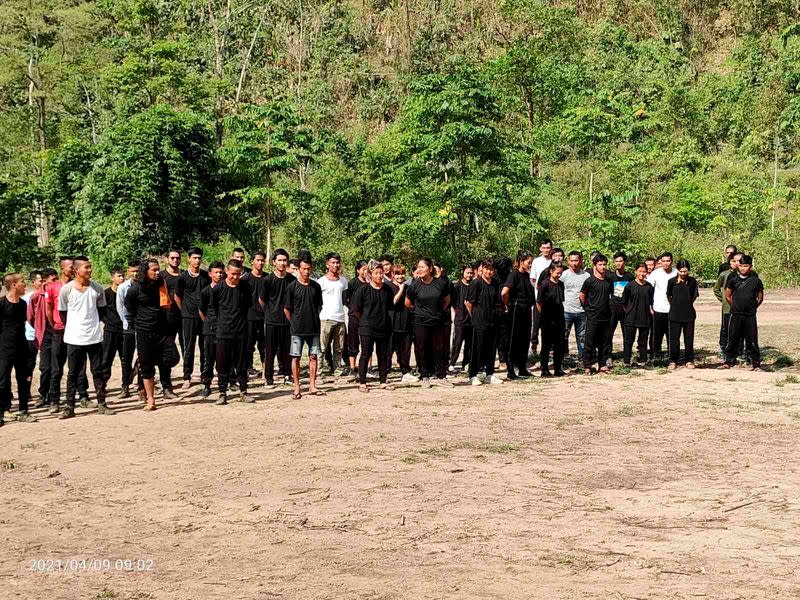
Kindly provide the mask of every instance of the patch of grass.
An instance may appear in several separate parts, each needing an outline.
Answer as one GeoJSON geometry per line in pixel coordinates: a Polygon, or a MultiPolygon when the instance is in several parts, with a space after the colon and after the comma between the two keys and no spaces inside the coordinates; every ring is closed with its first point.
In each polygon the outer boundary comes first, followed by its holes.
{"type": "Polygon", "coordinates": [[[617,409],[616,414],[619,416],[632,416],[634,413],[634,409],[630,404],[626,404],[617,409]]]}
{"type": "Polygon", "coordinates": [[[426,456],[440,457],[444,457],[448,456],[451,450],[448,446],[441,446],[437,447],[424,448],[419,450],[418,449],[418,453],[426,456]]]}
{"type": "Polygon", "coordinates": [[[117,597],[115,592],[106,588],[105,588],[95,596],[96,600],[112,599],[117,597]]]}
{"type": "Polygon", "coordinates": [[[702,404],[707,404],[714,407],[722,405],[722,402],[718,398],[707,396],[703,397],[699,397],[695,399],[702,404]]]}
{"type": "Polygon", "coordinates": [[[17,468],[18,466],[16,463],[11,460],[0,460],[0,469],[7,470],[13,470],[17,468]]]}
{"type": "Polygon", "coordinates": [[[20,448],[24,450],[27,449],[34,449],[38,447],[37,443],[32,442],[28,442],[21,445],[20,448]]]}
{"type": "Polygon", "coordinates": [[[775,348],[770,347],[762,349],[762,359],[771,360],[773,361],[773,367],[779,369],[793,366],[795,363],[794,359],[788,355],[775,348]]]}
{"type": "Polygon", "coordinates": [[[511,443],[482,443],[477,445],[474,449],[491,453],[506,454],[519,451],[519,445],[511,443]]]}
{"type": "Polygon", "coordinates": [[[728,377],[724,379],[725,381],[734,382],[738,381],[740,380],[736,377],[728,377]]]}
{"type": "Polygon", "coordinates": [[[488,442],[464,442],[439,446],[421,448],[401,458],[401,462],[408,464],[416,464],[429,457],[436,458],[444,458],[449,456],[453,451],[462,450],[468,450],[488,453],[501,454],[508,454],[519,451],[520,448],[518,444],[503,442],[488,442]]]}
{"type": "Polygon", "coordinates": [[[669,369],[665,367],[659,367],[655,369],[656,374],[661,375],[667,374],[669,371],[669,369]]]}
{"type": "Polygon", "coordinates": [[[629,375],[633,372],[631,368],[623,365],[616,365],[611,369],[610,374],[615,375],[629,375]]]}
{"type": "Polygon", "coordinates": [[[789,412],[788,415],[792,419],[800,421],[800,412],[794,411],[793,412],[789,412]]]}
{"type": "Polygon", "coordinates": [[[788,384],[800,384],[800,377],[791,374],[775,381],[774,385],[778,387],[783,387],[788,384]]]}
{"type": "Polygon", "coordinates": [[[401,462],[405,464],[416,464],[421,461],[420,460],[420,459],[416,454],[412,453],[401,458],[401,462]]]}
{"type": "Polygon", "coordinates": [[[561,430],[565,429],[569,426],[574,425],[581,425],[584,423],[580,417],[572,417],[568,416],[560,418],[556,423],[554,427],[558,430],[561,430]]]}

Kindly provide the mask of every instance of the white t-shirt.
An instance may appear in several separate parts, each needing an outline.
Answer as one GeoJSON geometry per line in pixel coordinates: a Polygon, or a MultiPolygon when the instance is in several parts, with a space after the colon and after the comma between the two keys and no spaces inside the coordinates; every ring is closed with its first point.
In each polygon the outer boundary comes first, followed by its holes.
{"type": "Polygon", "coordinates": [[[579,294],[585,280],[592,276],[583,269],[579,269],[577,273],[569,269],[562,272],[561,280],[564,285],[564,297],[563,308],[565,313],[584,313],[584,309],[579,300],[579,294]]]}
{"type": "Polygon", "coordinates": [[[325,274],[316,280],[322,289],[323,299],[323,306],[319,316],[321,321],[327,320],[341,322],[345,322],[345,314],[343,300],[343,294],[348,286],[348,281],[345,277],[341,276],[336,280],[331,280],[325,274]]]}
{"type": "Polygon", "coordinates": [[[103,287],[98,283],[91,281],[86,289],[82,291],[76,289],[74,280],[63,285],[59,295],[58,304],[58,311],[67,311],[67,319],[64,332],[64,342],[71,345],[85,346],[103,342],[103,336],[99,314],[98,307],[106,307],[106,302],[103,287]]]}
{"type": "Polygon", "coordinates": [[[669,280],[678,276],[677,269],[673,268],[668,274],[664,269],[659,267],[648,275],[647,280],[654,288],[654,295],[653,308],[654,312],[663,313],[669,313],[670,308],[670,304],[667,298],[667,288],[669,280]]]}
{"type": "Polygon", "coordinates": [[[533,259],[530,275],[531,282],[534,288],[536,297],[538,298],[538,281],[540,274],[549,268],[552,261],[549,259],[542,256],[539,256],[533,259]]]}

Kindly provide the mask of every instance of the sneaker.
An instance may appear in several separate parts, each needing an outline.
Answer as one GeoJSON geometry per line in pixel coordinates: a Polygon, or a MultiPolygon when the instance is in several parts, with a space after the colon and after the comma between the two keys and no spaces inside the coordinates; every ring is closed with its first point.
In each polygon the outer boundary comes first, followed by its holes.
{"type": "Polygon", "coordinates": [[[245,403],[255,403],[255,399],[251,396],[246,393],[247,392],[242,392],[239,401],[245,403]]]}
{"type": "Polygon", "coordinates": [[[228,404],[227,397],[225,393],[221,393],[220,392],[219,397],[215,403],[215,405],[224,405],[228,404]]]}
{"type": "Polygon", "coordinates": [[[509,371],[507,375],[507,380],[511,380],[511,381],[520,379],[520,376],[516,375],[513,371],[509,371]]]}
{"type": "Polygon", "coordinates": [[[432,380],[432,382],[439,386],[444,387],[451,387],[449,388],[455,387],[453,383],[444,378],[440,379],[441,378],[436,378],[432,380]]]}
{"type": "Polygon", "coordinates": [[[258,370],[251,368],[249,369],[248,370],[248,377],[252,379],[252,378],[256,378],[260,376],[261,374],[258,370]]]}
{"type": "Polygon", "coordinates": [[[113,415],[117,412],[112,409],[108,407],[105,403],[99,403],[96,410],[97,414],[113,415]]]}
{"type": "Polygon", "coordinates": [[[567,375],[566,372],[560,369],[556,369],[558,370],[555,370],[554,375],[556,377],[563,377],[567,375]]]}
{"type": "Polygon", "coordinates": [[[485,372],[479,372],[476,377],[483,383],[485,381],[486,377],[486,376],[485,372]]]}
{"type": "Polygon", "coordinates": [[[689,362],[684,366],[688,369],[693,369],[695,368],[695,364],[693,362],[689,362]]]}
{"type": "Polygon", "coordinates": [[[233,382],[229,384],[229,389],[232,391],[238,391],[239,389],[238,383],[234,382],[233,382]]]}
{"type": "Polygon", "coordinates": [[[489,384],[499,385],[504,383],[502,379],[497,376],[493,374],[489,379],[489,384]]]}
{"type": "Polygon", "coordinates": [[[525,370],[521,371],[517,374],[518,379],[519,378],[529,378],[534,376],[529,372],[530,371],[525,370]]]}
{"type": "Polygon", "coordinates": [[[209,386],[204,386],[202,391],[201,394],[201,398],[204,399],[208,399],[211,395],[211,387],[209,386]]]}
{"type": "Polygon", "coordinates": [[[89,407],[89,398],[86,396],[81,396],[79,399],[79,404],[82,408],[86,408],[89,407]]]}
{"type": "Polygon", "coordinates": [[[31,415],[27,411],[23,412],[19,412],[16,418],[16,422],[21,422],[32,423],[37,421],[38,419],[32,415],[31,415]]]}
{"type": "Polygon", "coordinates": [[[401,383],[416,383],[420,381],[419,377],[409,372],[402,375],[401,379],[401,383]]]}
{"type": "Polygon", "coordinates": [[[541,377],[544,378],[549,378],[553,377],[553,374],[548,370],[543,369],[542,371],[541,369],[541,377]]]}
{"type": "Polygon", "coordinates": [[[455,367],[451,365],[448,369],[448,372],[453,373],[457,372],[455,367]]]}
{"type": "Polygon", "coordinates": [[[75,413],[73,408],[69,407],[65,407],[59,416],[59,419],[66,419],[75,417],[75,413]]]}
{"type": "Polygon", "coordinates": [[[121,399],[126,399],[130,397],[130,387],[128,386],[122,386],[120,396],[121,399]]]}
{"type": "Polygon", "coordinates": [[[477,377],[474,377],[470,378],[469,382],[471,386],[478,386],[482,385],[483,382],[477,377]]]}
{"type": "Polygon", "coordinates": [[[168,400],[177,399],[178,397],[173,391],[172,389],[164,389],[163,392],[163,398],[168,400]]]}

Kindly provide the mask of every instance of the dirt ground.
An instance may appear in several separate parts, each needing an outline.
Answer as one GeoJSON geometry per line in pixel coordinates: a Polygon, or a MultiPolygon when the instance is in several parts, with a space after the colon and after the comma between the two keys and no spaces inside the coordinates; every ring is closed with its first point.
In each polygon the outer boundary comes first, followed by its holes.
{"type": "MultiPolygon", "coordinates": [[[[800,598],[800,471],[800,376],[788,359],[800,360],[800,291],[769,292],[759,315],[761,343],[773,371],[656,369],[587,378],[582,376],[473,388],[462,377],[453,389],[411,387],[361,395],[352,384],[327,384],[328,396],[291,400],[288,389],[267,393],[254,389],[258,402],[217,407],[198,398],[161,404],[159,411],[146,414],[135,401],[110,400],[120,413],[105,417],[80,408],[76,419],[61,421],[44,414],[36,424],[10,423],[0,430],[0,598],[94,599],[323,598],[587,598],[610,599],[655,598],[800,598]]],[[[715,351],[719,308],[705,289],[699,306],[698,347],[715,351]]]]}

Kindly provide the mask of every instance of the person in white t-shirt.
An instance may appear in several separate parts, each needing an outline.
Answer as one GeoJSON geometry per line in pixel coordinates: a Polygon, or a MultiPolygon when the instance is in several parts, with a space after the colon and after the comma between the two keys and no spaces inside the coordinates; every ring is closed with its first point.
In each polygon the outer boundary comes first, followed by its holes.
{"type": "MultiPolygon", "coordinates": [[[[553,247],[553,243],[550,239],[546,239],[540,243],[540,255],[534,259],[531,267],[530,276],[531,282],[534,288],[536,298],[538,298],[538,281],[541,274],[549,269],[553,247]]],[[[532,351],[535,355],[537,351],[540,325],[539,320],[539,315],[535,309],[534,305],[532,317],[531,346],[532,351]]]]}
{"type": "Polygon", "coordinates": [[[667,287],[670,279],[677,277],[677,270],[672,268],[673,258],[672,253],[666,252],[660,258],[660,266],[652,271],[647,277],[647,281],[654,287],[653,314],[653,326],[650,351],[653,357],[662,353],[662,342],[665,337],[669,348],[669,323],[668,316],[670,305],[667,295],[667,287]]]}
{"type": "Polygon", "coordinates": [[[86,256],[78,256],[73,259],[74,279],[62,286],[58,299],[58,310],[64,325],[64,342],[67,347],[67,358],[68,366],[66,406],[59,418],[63,419],[75,417],[74,411],[79,373],[84,373],[88,356],[98,404],[97,412],[101,414],[115,414],[106,404],[106,387],[103,367],[101,314],[107,305],[103,287],[95,282],[91,281],[92,265],[86,256]]]}
{"type": "Polygon", "coordinates": [[[323,300],[323,306],[319,316],[321,325],[320,342],[322,352],[327,353],[329,344],[331,348],[331,357],[330,374],[341,373],[343,368],[342,358],[345,336],[345,324],[344,293],[348,286],[348,280],[340,275],[341,269],[341,256],[337,253],[333,252],[326,255],[326,274],[316,279],[322,290],[323,300]]]}

